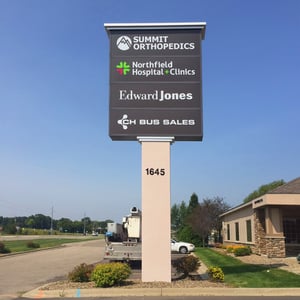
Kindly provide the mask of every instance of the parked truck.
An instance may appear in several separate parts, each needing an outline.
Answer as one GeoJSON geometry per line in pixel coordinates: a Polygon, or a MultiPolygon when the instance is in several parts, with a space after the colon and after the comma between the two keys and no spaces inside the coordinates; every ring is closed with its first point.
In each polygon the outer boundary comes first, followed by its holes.
{"type": "MultiPolygon", "coordinates": [[[[106,247],[105,252],[104,259],[112,261],[137,261],[141,260],[141,250],[142,236],[141,232],[142,220],[141,222],[142,215],[141,211],[135,207],[133,207],[130,212],[130,215],[125,216],[123,219],[122,224],[114,223],[107,223],[106,243],[106,247]]],[[[179,241],[174,240],[176,239],[171,239],[170,244],[170,250],[172,253],[187,254],[194,251],[195,247],[193,244],[179,241]]]]}
{"type": "Polygon", "coordinates": [[[130,210],[130,215],[125,216],[122,221],[122,224],[114,223],[107,223],[106,244],[104,259],[112,261],[132,261],[141,260],[141,212],[138,208],[134,207],[130,210]]]}

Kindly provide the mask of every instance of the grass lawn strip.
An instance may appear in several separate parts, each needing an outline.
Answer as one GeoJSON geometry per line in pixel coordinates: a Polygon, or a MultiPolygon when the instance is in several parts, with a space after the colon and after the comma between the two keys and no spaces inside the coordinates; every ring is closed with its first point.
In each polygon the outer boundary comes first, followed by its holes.
{"type": "Polygon", "coordinates": [[[207,267],[212,266],[221,267],[225,275],[224,283],[233,287],[256,288],[277,288],[300,287],[300,275],[289,272],[276,268],[271,268],[268,266],[264,265],[246,264],[231,256],[217,252],[208,248],[198,248],[195,253],[207,267]]]}
{"type": "Polygon", "coordinates": [[[92,240],[93,239],[85,239],[87,238],[81,239],[60,238],[56,238],[54,239],[48,238],[50,239],[39,239],[25,240],[7,241],[3,241],[6,247],[10,249],[12,253],[28,251],[32,251],[34,249],[27,246],[28,241],[29,242],[33,242],[38,244],[41,246],[37,249],[49,248],[53,247],[60,246],[63,244],[70,243],[92,240]]]}

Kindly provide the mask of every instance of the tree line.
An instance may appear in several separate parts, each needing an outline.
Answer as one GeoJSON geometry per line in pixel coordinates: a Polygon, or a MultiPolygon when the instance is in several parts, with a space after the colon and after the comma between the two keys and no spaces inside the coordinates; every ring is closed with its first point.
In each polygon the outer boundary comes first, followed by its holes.
{"type": "Polygon", "coordinates": [[[113,222],[112,220],[98,221],[92,220],[88,217],[85,217],[78,221],[76,220],[74,221],[68,218],[63,218],[56,220],[42,214],[36,214],[28,217],[24,216],[20,217],[6,217],[0,216],[0,233],[15,234],[19,233],[22,234],[28,234],[28,232],[32,232],[32,229],[36,229],[43,230],[48,232],[52,231],[68,233],[90,233],[93,231],[99,232],[105,230],[108,222],[113,222]]]}
{"type": "MultiPolygon", "coordinates": [[[[219,216],[231,207],[226,203],[222,197],[204,198],[200,203],[197,195],[193,193],[188,204],[183,201],[179,204],[174,204],[171,208],[171,227],[177,239],[193,243],[198,246],[207,244],[209,236],[213,234],[216,242],[221,242],[221,234],[222,224],[219,216]]],[[[59,232],[76,233],[82,233],[96,231],[105,230],[108,222],[113,222],[112,220],[98,221],[91,220],[89,217],[85,217],[78,221],[73,221],[68,218],[63,218],[56,220],[42,214],[38,214],[27,217],[6,217],[0,216],[0,232],[11,234],[22,233],[26,234],[27,229],[31,229],[54,230],[59,232]]],[[[254,199],[284,184],[285,180],[278,180],[261,186],[246,197],[243,202],[245,203],[254,199]]]]}
{"type": "Polygon", "coordinates": [[[199,202],[198,197],[195,193],[193,193],[188,204],[183,201],[179,204],[174,204],[171,208],[171,222],[172,230],[177,239],[187,242],[191,242],[197,246],[204,246],[208,244],[208,239],[213,236],[215,242],[221,242],[221,234],[222,224],[219,216],[230,208],[228,204],[224,202],[224,199],[220,197],[206,198],[199,202]]]}

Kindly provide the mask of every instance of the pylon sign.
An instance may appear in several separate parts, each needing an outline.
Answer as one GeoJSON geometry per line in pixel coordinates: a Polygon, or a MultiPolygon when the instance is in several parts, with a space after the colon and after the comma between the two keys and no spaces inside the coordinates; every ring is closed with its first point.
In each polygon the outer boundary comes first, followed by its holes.
{"type": "Polygon", "coordinates": [[[205,23],[146,23],[130,24],[104,24],[109,36],[110,42],[110,101],[109,124],[109,134],[112,140],[137,140],[137,136],[172,136],[178,141],[201,141],[203,136],[202,119],[202,86],[201,63],[201,42],[205,36],[205,23]]]}

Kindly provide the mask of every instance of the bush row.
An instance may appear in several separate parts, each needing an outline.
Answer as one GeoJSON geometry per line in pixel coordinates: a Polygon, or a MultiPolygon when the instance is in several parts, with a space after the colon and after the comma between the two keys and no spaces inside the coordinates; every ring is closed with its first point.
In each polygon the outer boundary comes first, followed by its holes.
{"type": "MultiPolygon", "coordinates": [[[[11,250],[2,242],[0,242],[0,253],[3,254],[11,253],[11,250]]],[[[26,244],[27,247],[30,248],[40,248],[40,244],[37,243],[32,241],[28,241],[26,244]]]]}
{"type": "Polygon", "coordinates": [[[251,248],[249,246],[237,245],[228,245],[230,246],[226,246],[226,250],[228,253],[232,253],[236,256],[243,256],[250,255],[251,253],[251,248]]]}
{"type": "MultiPolygon", "coordinates": [[[[122,284],[131,274],[131,270],[128,264],[124,263],[116,262],[111,263],[94,265],[90,265],[83,263],[75,267],[68,275],[68,280],[75,282],[84,282],[93,281],[97,287],[109,287],[122,284]]],[[[174,261],[172,264],[176,268],[177,272],[181,273],[185,277],[191,273],[197,271],[198,267],[200,266],[200,262],[198,257],[191,255],[189,255],[174,261]]]]}
{"type": "Polygon", "coordinates": [[[68,280],[76,282],[83,282],[94,281],[97,287],[110,287],[116,285],[122,284],[124,280],[128,278],[131,274],[131,270],[128,264],[124,263],[116,262],[111,263],[101,264],[95,265],[97,266],[89,265],[83,263],[75,267],[68,275],[68,280]]]}
{"type": "Polygon", "coordinates": [[[2,242],[0,242],[0,253],[4,254],[12,252],[11,251],[11,250],[5,246],[6,245],[2,242]]]}
{"type": "Polygon", "coordinates": [[[243,256],[250,255],[252,252],[250,247],[249,246],[241,245],[230,245],[216,244],[215,247],[225,249],[227,253],[232,253],[236,256],[243,256]]]}
{"type": "Polygon", "coordinates": [[[37,249],[35,248],[40,248],[40,244],[32,241],[28,241],[26,244],[27,247],[30,248],[37,249]]]}

